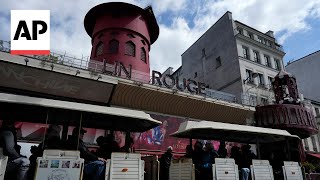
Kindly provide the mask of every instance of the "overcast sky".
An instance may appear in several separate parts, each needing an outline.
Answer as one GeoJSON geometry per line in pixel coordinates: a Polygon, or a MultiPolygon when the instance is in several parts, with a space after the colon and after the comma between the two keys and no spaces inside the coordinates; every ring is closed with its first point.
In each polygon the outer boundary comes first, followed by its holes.
{"type": "MultiPolygon", "coordinates": [[[[320,0],[210,0],[127,0],[123,2],[128,2],[139,6],[143,8],[151,4],[160,27],[160,34],[158,39],[152,46],[150,54],[151,69],[163,71],[169,66],[177,69],[181,64],[181,54],[191,45],[211,26],[227,11],[231,11],[233,18],[263,32],[270,30],[274,31],[279,43],[283,45],[286,53],[285,59],[285,65],[288,60],[297,59],[320,49],[320,0]]],[[[91,47],[91,42],[89,37],[84,30],[83,21],[85,14],[95,5],[110,1],[88,0],[1,0],[0,11],[0,39],[5,40],[10,40],[10,10],[15,9],[15,10],[24,9],[28,10],[39,9],[51,10],[51,50],[55,51],[65,52],[79,57],[90,55],[91,47]]]]}

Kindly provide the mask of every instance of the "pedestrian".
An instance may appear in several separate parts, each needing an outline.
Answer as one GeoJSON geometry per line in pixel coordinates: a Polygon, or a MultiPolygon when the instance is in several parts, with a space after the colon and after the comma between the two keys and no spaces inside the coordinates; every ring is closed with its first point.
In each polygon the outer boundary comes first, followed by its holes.
{"type": "Polygon", "coordinates": [[[202,162],[204,154],[203,145],[201,142],[202,141],[196,141],[196,144],[195,142],[192,155],[192,159],[194,166],[195,164],[195,179],[198,180],[202,180],[201,174],[200,170],[201,172],[201,164],[204,162],[202,162]]]}
{"type": "Polygon", "coordinates": [[[227,151],[225,141],[222,141],[221,139],[218,151],[219,157],[220,158],[226,158],[227,154],[227,151]]]}
{"type": "Polygon", "coordinates": [[[239,165],[241,172],[241,179],[244,180],[249,180],[250,176],[250,166],[252,163],[252,159],[254,159],[256,158],[254,153],[250,150],[251,146],[249,145],[243,145],[241,148],[240,165],[239,165]]]}
{"type": "Polygon", "coordinates": [[[75,128],[74,127],[72,134],[73,135],[68,138],[68,144],[72,147],[74,147],[71,149],[78,149],[80,152],[80,157],[84,159],[85,160],[84,169],[84,179],[99,180],[104,179],[106,166],[105,164],[106,160],[103,158],[97,156],[89,151],[89,150],[84,143],[83,140],[84,135],[87,131],[83,129],[75,128]]]}
{"type": "Polygon", "coordinates": [[[217,158],[219,157],[217,152],[215,151],[211,142],[207,142],[205,145],[205,150],[202,157],[202,162],[200,167],[201,179],[202,180],[211,180],[212,178],[212,164],[216,163],[215,162],[215,158],[217,158]]]}
{"type": "Polygon", "coordinates": [[[160,161],[160,180],[169,180],[169,171],[173,155],[172,154],[173,149],[170,145],[167,149],[167,151],[161,156],[160,161]]]}
{"type": "Polygon", "coordinates": [[[192,158],[193,150],[191,145],[187,145],[186,148],[186,154],[182,157],[187,158],[192,158]]]}
{"type": "Polygon", "coordinates": [[[6,169],[6,176],[8,179],[25,180],[27,179],[27,173],[30,163],[29,159],[20,155],[16,150],[17,144],[16,130],[14,126],[14,121],[3,121],[2,125],[0,129],[0,147],[3,148],[3,154],[8,157],[8,161],[6,169]]]}

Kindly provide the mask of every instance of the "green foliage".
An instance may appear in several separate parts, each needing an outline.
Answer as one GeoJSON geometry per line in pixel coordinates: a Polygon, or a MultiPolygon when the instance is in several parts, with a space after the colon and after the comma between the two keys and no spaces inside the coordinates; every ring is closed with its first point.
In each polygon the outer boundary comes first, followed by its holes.
{"type": "Polygon", "coordinates": [[[315,170],[317,173],[320,173],[320,164],[314,164],[315,170]]]}
{"type": "Polygon", "coordinates": [[[58,56],[55,56],[51,54],[50,53],[49,58],[52,62],[57,63],[58,61],[58,56]]]}
{"type": "Polygon", "coordinates": [[[316,168],[314,165],[308,162],[304,162],[303,161],[302,166],[305,168],[306,172],[313,172],[316,168]]]}

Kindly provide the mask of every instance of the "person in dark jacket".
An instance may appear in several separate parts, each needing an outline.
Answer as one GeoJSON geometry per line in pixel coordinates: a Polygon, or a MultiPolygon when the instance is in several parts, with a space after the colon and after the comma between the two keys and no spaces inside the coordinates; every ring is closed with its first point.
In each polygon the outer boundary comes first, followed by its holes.
{"type": "Polygon", "coordinates": [[[241,148],[242,152],[240,158],[239,167],[241,171],[241,179],[244,180],[248,180],[250,177],[250,166],[252,163],[252,159],[255,159],[256,157],[254,153],[250,150],[251,146],[249,145],[243,145],[241,148]]]}
{"type": "Polygon", "coordinates": [[[95,155],[89,151],[89,150],[84,143],[83,140],[84,135],[87,131],[83,129],[75,128],[74,127],[72,134],[72,136],[69,136],[68,139],[67,143],[73,148],[71,149],[76,149],[80,151],[80,157],[84,159],[85,160],[84,171],[84,179],[99,180],[101,180],[105,178],[105,164],[106,160],[95,155]]]}
{"type": "Polygon", "coordinates": [[[205,145],[205,150],[202,157],[202,163],[200,167],[201,177],[202,177],[201,180],[211,180],[212,178],[212,164],[216,163],[215,162],[215,158],[217,158],[219,157],[217,152],[215,151],[211,142],[207,142],[205,145]]]}
{"type": "Polygon", "coordinates": [[[134,142],[132,137],[131,136],[128,140],[128,143],[124,144],[126,145],[120,148],[120,152],[133,153],[135,152],[134,148],[133,145],[134,147],[134,142]]]}
{"type": "Polygon", "coordinates": [[[106,137],[102,136],[99,136],[96,140],[97,143],[99,147],[96,152],[96,155],[99,157],[101,157],[105,159],[108,159],[108,148],[111,146],[109,141],[108,143],[106,137]]]}
{"type": "Polygon", "coordinates": [[[173,155],[172,154],[173,149],[170,145],[167,149],[167,151],[161,156],[160,161],[160,180],[169,180],[169,171],[173,155]]]}
{"type": "Polygon", "coordinates": [[[187,158],[192,158],[193,150],[191,145],[187,145],[186,148],[186,154],[182,157],[187,158]]]}
{"type": "Polygon", "coordinates": [[[192,157],[193,164],[195,165],[195,179],[198,180],[202,180],[201,174],[200,169],[201,171],[201,166],[204,153],[203,148],[203,143],[202,145],[201,141],[196,141],[196,144],[195,142],[194,147],[192,157]]]}
{"type": "Polygon", "coordinates": [[[221,139],[219,147],[218,152],[220,158],[226,158],[227,154],[227,149],[226,148],[225,141],[222,141],[221,139]]]}
{"type": "Polygon", "coordinates": [[[27,179],[27,174],[28,168],[30,164],[29,160],[27,158],[23,157],[16,151],[15,147],[17,147],[16,129],[15,129],[13,121],[3,121],[2,125],[0,129],[0,147],[3,148],[3,154],[8,157],[8,161],[6,169],[6,177],[10,176],[10,179],[23,180],[27,179]]]}
{"type": "Polygon", "coordinates": [[[29,159],[30,161],[30,165],[28,173],[28,178],[29,180],[33,180],[35,175],[36,166],[37,160],[38,157],[42,157],[45,149],[64,149],[64,145],[61,140],[60,135],[61,131],[61,127],[60,126],[56,124],[51,124],[53,125],[50,125],[46,132],[45,137],[43,142],[41,143],[36,147],[32,147],[32,155],[29,159]]]}
{"type": "Polygon", "coordinates": [[[31,146],[30,150],[31,154],[31,156],[29,158],[30,164],[28,174],[28,178],[29,180],[33,180],[34,178],[35,171],[36,165],[36,161],[38,157],[38,147],[36,146],[31,146]]]}

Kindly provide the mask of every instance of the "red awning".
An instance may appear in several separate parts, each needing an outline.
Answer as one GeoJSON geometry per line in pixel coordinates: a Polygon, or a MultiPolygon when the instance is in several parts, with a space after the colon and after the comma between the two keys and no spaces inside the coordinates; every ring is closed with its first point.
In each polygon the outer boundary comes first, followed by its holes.
{"type": "Polygon", "coordinates": [[[307,154],[320,159],[320,154],[314,153],[307,153],[307,154]]]}

